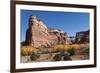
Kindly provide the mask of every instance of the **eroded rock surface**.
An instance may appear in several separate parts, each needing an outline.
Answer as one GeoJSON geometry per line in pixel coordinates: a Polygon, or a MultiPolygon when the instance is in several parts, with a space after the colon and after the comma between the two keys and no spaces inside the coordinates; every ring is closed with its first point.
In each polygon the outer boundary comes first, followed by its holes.
{"type": "Polygon", "coordinates": [[[37,48],[42,47],[50,47],[56,44],[68,44],[69,43],[68,38],[67,32],[66,34],[64,31],[56,29],[48,28],[47,28],[46,24],[43,23],[43,21],[39,20],[34,16],[30,16],[29,21],[29,26],[26,32],[26,39],[24,45],[29,45],[37,48]]]}

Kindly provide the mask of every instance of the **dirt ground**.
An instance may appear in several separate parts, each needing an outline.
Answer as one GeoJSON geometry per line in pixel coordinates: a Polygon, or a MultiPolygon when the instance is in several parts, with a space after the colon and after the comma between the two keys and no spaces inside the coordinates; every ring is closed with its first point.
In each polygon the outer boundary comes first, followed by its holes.
{"type": "MultiPolygon", "coordinates": [[[[35,61],[31,61],[30,56],[21,56],[21,63],[35,62],[46,62],[53,61],[53,57],[60,52],[55,52],[57,53],[51,53],[53,54],[48,53],[46,54],[41,54],[39,58],[35,61]]],[[[73,60],[84,60],[89,59],[89,53],[87,49],[82,49],[84,50],[79,50],[75,53],[78,53],[72,56],[70,56],[73,62],[73,60]]]]}

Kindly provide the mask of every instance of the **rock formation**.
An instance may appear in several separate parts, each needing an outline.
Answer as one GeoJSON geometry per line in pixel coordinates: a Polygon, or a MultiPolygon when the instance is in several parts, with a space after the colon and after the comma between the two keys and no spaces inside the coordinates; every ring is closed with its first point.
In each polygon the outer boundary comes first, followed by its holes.
{"type": "Polygon", "coordinates": [[[89,30],[87,31],[77,32],[76,35],[75,43],[89,43],[89,30]]]}
{"type": "Polygon", "coordinates": [[[68,44],[69,43],[67,38],[68,36],[66,35],[68,34],[60,30],[56,29],[47,28],[47,26],[42,22],[44,21],[39,20],[34,16],[30,16],[29,21],[29,26],[26,32],[26,38],[25,42],[24,42],[21,44],[28,45],[38,48],[41,47],[50,47],[56,44],[68,44]]]}
{"type": "Polygon", "coordinates": [[[75,42],[75,38],[77,37],[73,36],[70,36],[69,39],[70,44],[74,44],[75,42]]]}

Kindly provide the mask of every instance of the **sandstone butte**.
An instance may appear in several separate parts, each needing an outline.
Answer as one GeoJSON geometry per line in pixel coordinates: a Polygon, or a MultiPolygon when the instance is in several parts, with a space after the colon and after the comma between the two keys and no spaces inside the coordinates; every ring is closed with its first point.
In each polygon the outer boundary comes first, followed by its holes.
{"type": "Polygon", "coordinates": [[[27,45],[38,48],[41,47],[50,47],[57,44],[69,44],[68,36],[67,33],[64,32],[64,31],[52,28],[48,28],[46,25],[45,23],[44,25],[44,22],[40,20],[35,16],[30,16],[29,18],[29,22],[28,26],[29,26],[26,32],[26,38],[25,42],[22,42],[23,45],[27,45]]]}
{"type": "MultiPolygon", "coordinates": [[[[29,19],[28,28],[26,32],[26,37],[25,41],[20,44],[25,45],[31,46],[37,48],[41,48],[39,47],[44,48],[52,47],[53,45],[62,44],[69,44],[70,43],[70,39],[67,34],[67,33],[61,30],[53,28],[48,28],[44,22],[40,20],[35,16],[30,16],[29,19]]],[[[83,41],[82,38],[79,36],[83,34],[84,36],[83,35],[84,40],[88,40],[89,35],[88,31],[84,32],[77,33],[75,39],[76,43],[78,43],[82,41],[83,41]],[[81,41],[80,40],[81,38],[81,41]]],[[[81,42],[83,43],[85,42],[81,42]]]]}

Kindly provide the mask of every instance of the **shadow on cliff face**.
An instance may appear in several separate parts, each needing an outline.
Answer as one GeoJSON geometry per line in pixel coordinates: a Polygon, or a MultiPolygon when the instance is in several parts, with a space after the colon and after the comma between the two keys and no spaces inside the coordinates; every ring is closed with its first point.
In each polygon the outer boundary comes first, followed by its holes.
{"type": "Polygon", "coordinates": [[[76,35],[75,43],[89,43],[89,31],[90,30],[86,31],[77,32],[76,35]]]}
{"type": "Polygon", "coordinates": [[[26,46],[30,45],[31,41],[32,34],[30,29],[27,29],[26,34],[26,40],[22,42],[21,41],[21,46],[26,46]]]}

